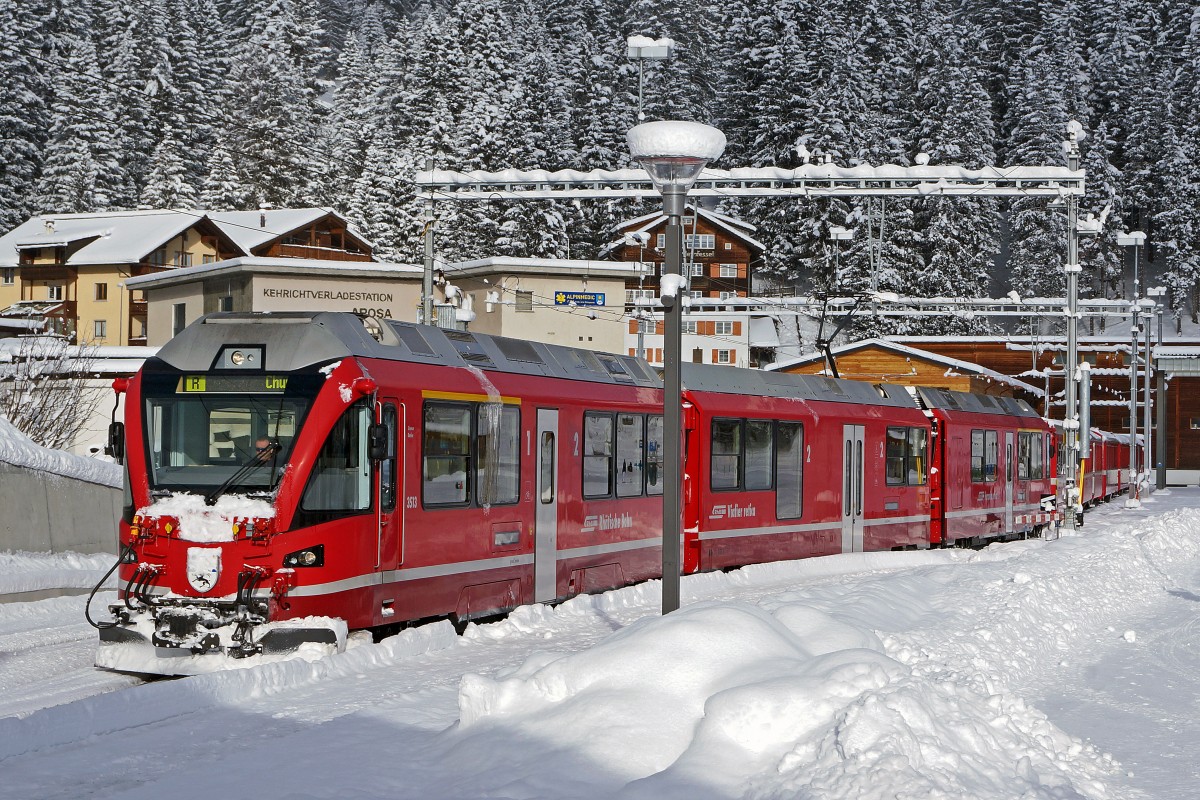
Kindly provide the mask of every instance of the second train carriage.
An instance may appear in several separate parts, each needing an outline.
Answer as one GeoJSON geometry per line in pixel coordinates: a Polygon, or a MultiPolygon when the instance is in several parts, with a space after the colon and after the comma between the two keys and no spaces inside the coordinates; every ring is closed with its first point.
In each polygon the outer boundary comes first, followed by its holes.
{"type": "Polygon", "coordinates": [[[758,562],[870,550],[928,546],[930,526],[927,459],[930,425],[904,388],[820,377],[684,364],[683,373],[687,447],[685,507],[685,567],[688,571],[716,569],[758,562]]]}

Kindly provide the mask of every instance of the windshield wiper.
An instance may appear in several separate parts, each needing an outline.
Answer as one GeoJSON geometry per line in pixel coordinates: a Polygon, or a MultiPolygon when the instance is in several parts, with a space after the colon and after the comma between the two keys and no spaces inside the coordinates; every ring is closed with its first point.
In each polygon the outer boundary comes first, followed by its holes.
{"type": "Polygon", "coordinates": [[[216,501],[231,486],[242,480],[270,460],[274,463],[274,457],[281,449],[281,445],[276,441],[270,441],[267,445],[257,450],[254,455],[223,483],[205,497],[205,504],[209,506],[215,505],[216,501]]]}

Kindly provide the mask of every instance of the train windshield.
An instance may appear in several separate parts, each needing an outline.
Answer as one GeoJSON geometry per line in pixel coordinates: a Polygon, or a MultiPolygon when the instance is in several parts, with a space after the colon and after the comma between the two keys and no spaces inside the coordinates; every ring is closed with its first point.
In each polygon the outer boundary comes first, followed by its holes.
{"type": "Polygon", "coordinates": [[[291,449],[323,376],[317,376],[316,382],[304,376],[262,377],[233,386],[211,376],[147,376],[144,391],[150,489],[157,494],[182,491],[209,494],[217,490],[250,495],[269,495],[277,485],[290,456],[291,449]]]}

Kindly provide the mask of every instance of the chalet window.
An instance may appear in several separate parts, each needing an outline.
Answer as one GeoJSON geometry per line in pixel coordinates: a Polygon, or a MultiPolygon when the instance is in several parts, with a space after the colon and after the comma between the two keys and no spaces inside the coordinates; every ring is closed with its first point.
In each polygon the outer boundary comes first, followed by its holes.
{"type": "Polygon", "coordinates": [[[729,321],[719,321],[715,323],[714,334],[720,336],[727,336],[733,334],[733,322],[729,321]]]}
{"type": "Polygon", "coordinates": [[[185,251],[176,251],[173,258],[173,264],[178,267],[188,267],[192,266],[192,254],[185,251]]]}
{"type": "Polygon", "coordinates": [[[737,264],[723,263],[719,265],[719,277],[724,278],[738,278],[738,271],[737,264]]]}
{"type": "Polygon", "coordinates": [[[636,305],[639,298],[649,299],[653,299],[654,295],[651,289],[626,289],[626,305],[636,305]]]}
{"type": "Polygon", "coordinates": [[[3,268],[0,272],[0,281],[5,285],[13,285],[15,282],[16,268],[3,268]]]}
{"type": "Polygon", "coordinates": [[[219,310],[223,312],[233,312],[233,298],[229,295],[219,297],[219,310]]]}
{"type": "Polygon", "coordinates": [[[105,339],[107,336],[107,320],[96,320],[94,323],[94,339],[105,339]]]}
{"type": "Polygon", "coordinates": [[[107,301],[108,297],[108,284],[104,282],[95,283],[94,291],[95,301],[107,301]]]}
{"type": "Polygon", "coordinates": [[[687,234],[685,237],[685,246],[690,249],[697,250],[711,250],[715,249],[715,235],[711,234],[687,234]]]}
{"type": "Polygon", "coordinates": [[[695,299],[704,299],[704,292],[700,290],[690,290],[685,293],[685,295],[695,299]]]}
{"type": "Polygon", "coordinates": [[[682,332],[684,334],[697,335],[697,323],[693,320],[686,320],[681,322],[682,332]]]}
{"type": "Polygon", "coordinates": [[[48,300],[55,301],[59,301],[63,300],[64,292],[64,287],[61,285],[51,285],[47,287],[48,293],[48,300]]]}
{"type": "Polygon", "coordinates": [[[172,336],[177,335],[183,331],[186,326],[186,303],[177,303],[172,305],[172,336]]]}
{"type": "Polygon", "coordinates": [[[202,264],[206,264],[215,263],[217,259],[215,255],[209,254],[202,254],[202,264]]]}
{"type": "Polygon", "coordinates": [[[719,299],[724,300],[731,299],[735,299],[739,296],[738,292],[734,291],[721,291],[719,294],[719,299]]]}
{"type": "Polygon", "coordinates": [[[718,349],[716,352],[717,357],[714,363],[721,364],[732,364],[732,351],[725,349],[718,349]]]}
{"type": "Polygon", "coordinates": [[[657,325],[657,321],[653,319],[641,319],[639,322],[639,330],[638,332],[644,335],[653,335],[656,333],[657,325]]]}
{"type": "Polygon", "coordinates": [[[725,242],[724,245],[724,249],[727,250],[732,250],[733,248],[733,243],[731,242],[725,242]]]}
{"type": "Polygon", "coordinates": [[[153,251],[148,258],[149,264],[157,266],[162,266],[166,264],[166,252],[165,248],[160,248],[160,249],[153,251]]]}
{"type": "Polygon", "coordinates": [[[665,234],[658,234],[656,240],[656,249],[660,250],[664,250],[666,246],[666,238],[665,234]]]}
{"type": "Polygon", "coordinates": [[[705,264],[692,264],[691,266],[690,273],[692,277],[703,277],[705,274],[705,264]]]}

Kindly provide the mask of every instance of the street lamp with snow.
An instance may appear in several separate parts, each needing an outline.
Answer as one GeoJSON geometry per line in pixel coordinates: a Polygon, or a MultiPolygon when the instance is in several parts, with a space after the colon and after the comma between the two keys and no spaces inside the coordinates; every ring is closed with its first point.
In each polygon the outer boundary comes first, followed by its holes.
{"type": "Polygon", "coordinates": [[[726,141],[724,134],[715,128],[694,122],[658,121],[639,125],[628,131],[627,140],[632,156],[646,171],[663,198],[664,213],[667,219],[665,264],[660,283],[660,298],[664,308],[665,325],[664,360],[664,432],[663,436],[664,486],[662,562],[662,614],[679,609],[682,514],[682,417],[681,409],[682,291],[686,280],[682,274],[682,220],[688,192],[706,165],[722,155],[726,141]]]}

